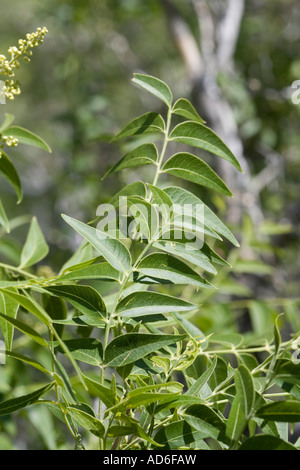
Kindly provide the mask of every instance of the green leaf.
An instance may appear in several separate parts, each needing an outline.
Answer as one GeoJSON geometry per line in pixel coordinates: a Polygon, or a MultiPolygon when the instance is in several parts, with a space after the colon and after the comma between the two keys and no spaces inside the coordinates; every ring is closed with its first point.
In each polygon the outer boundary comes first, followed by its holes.
{"type": "Polygon", "coordinates": [[[228,443],[228,439],[225,434],[226,428],[226,424],[222,420],[217,413],[207,406],[203,404],[199,404],[197,405],[193,405],[189,407],[185,410],[185,419],[191,427],[198,431],[202,432],[205,436],[205,438],[212,438],[222,442],[228,443]]]}
{"type": "Polygon", "coordinates": [[[149,92],[157,97],[164,102],[168,107],[172,107],[173,96],[168,85],[161,80],[155,77],[138,73],[134,73],[134,77],[132,80],[133,83],[135,83],[145,89],[149,92]]]}
{"type": "Polygon", "coordinates": [[[143,394],[147,392],[156,392],[156,390],[162,391],[162,389],[165,389],[171,392],[175,393],[179,393],[181,392],[183,388],[183,384],[177,382],[172,381],[170,382],[159,384],[153,384],[142,387],[129,391],[127,396],[130,398],[138,396],[143,394]]]}
{"type": "Polygon", "coordinates": [[[179,98],[175,103],[172,109],[172,113],[182,116],[190,120],[200,122],[198,123],[203,123],[205,122],[199,115],[194,107],[189,100],[183,98],[179,98]]]}
{"type": "Polygon", "coordinates": [[[95,257],[94,248],[88,243],[84,240],[69,259],[63,265],[59,272],[59,275],[64,274],[64,273],[77,268],[78,264],[81,268],[82,264],[84,264],[84,266],[89,265],[94,261],[95,257]]]}
{"type": "Polygon", "coordinates": [[[203,404],[203,399],[198,397],[192,396],[186,394],[184,395],[179,395],[175,398],[170,397],[166,396],[166,399],[160,402],[156,409],[157,413],[163,410],[170,409],[177,409],[180,407],[186,407],[197,404],[203,404]]]}
{"type": "Polygon", "coordinates": [[[40,397],[49,391],[53,387],[54,383],[53,382],[43,387],[38,389],[32,393],[15,398],[4,401],[0,403],[0,415],[6,415],[19,410],[28,406],[32,404],[37,401],[40,397]]]}
{"type": "Polygon", "coordinates": [[[115,136],[113,140],[118,140],[122,138],[130,137],[135,135],[159,133],[163,133],[165,130],[165,124],[163,119],[160,114],[153,112],[148,112],[139,117],[134,119],[127,124],[122,127],[119,133],[115,136]]]}
{"type": "Polygon", "coordinates": [[[217,272],[213,265],[212,265],[210,261],[215,261],[215,259],[209,259],[209,257],[200,250],[194,247],[190,247],[188,244],[178,243],[174,241],[171,242],[165,241],[154,242],[153,247],[160,249],[169,253],[175,256],[178,256],[198,267],[215,275],[217,272]]]}
{"type": "Polygon", "coordinates": [[[105,429],[102,423],[96,418],[90,414],[84,411],[79,409],[72,406],[67,406],[67,410],[71,416],[78,424],[86,429],[98,437],[102,437],[105,433],[105,429]]]}
{"type": "MultiPolygon", "coordinates": [[[[188,266],[181,261],[168,254],[157,253],[153,253],[144,258],[138,265],[136,269],[140,273],[151,278],[157,279],[162,281],[162,283],[173,284],[187,284],[194,285],[198,287],[213,287],[210,283],[200,276],[188,266]]],[[[139,279],[143,281],[143,278],[139,279]]]]}
{"type": "MultiPolygon", "coordinates": [[[[201,221],[198,216],[197,218],[187,215],[190,211],[186,208],[179,208],[174,205],[174,217],[170,225],[171,229],[167,227],[165,230],[163,230],[161,238],[174,239],[179,241],[182,243],[188,243],[192,241],[197,241],[200,249],[201,244],[202,245],[205,234],[219,240],[223,239],[214,231],[205,224],[204,215],[201,221]],[[168,234],[175,233],[173,237],[168,234]]],[[[199,210],[201,210],[203,215],[203,208],[199,210]]]]}
{"type": "Polygon", "coordinates": [[[275,349],[275,353],[277,354],[280,348],[281,344],[281,336],[280,331],[278,325],[278,318],[281,316],[279,315],[278,315],[275,320],[274,325],[274,337],[275,349]]]}
{"type": "Polygon", "coordinates": [[[159,446],[159,444],[149,437],[143,429],[139,424],[137,420],[126,415],[120,416],[120,420],[126,423],[121,426],[110,426],[108,433],[109,436],[118,437],[128,435],[135,435],[155,446],[159,446]]]}
{"type": "Polygon", "coordinates": [[[31,222],[26,241],[23,247],[21,254],[21,259],[20,268],[27,268],[37,263],[45,257],[49,253],[49,248],[46,242],[37,220],[36,217],[33,217],[31,222]]]}
{"type": "Polygon", "coordinates": [[[79,269],[73,270],[70,272],[57,277],[55,281],[63,282],[68,281],[77,281],[90,279],[93,280],[107,280],[111,281],[114,280],[120,282],[120,272],[112,267],[109,263],[105,262],[100,263],[86,266],[79,269]]]}
{"type": "Polygon", "coordinates": [[[146,196],[146,187],[144,183],[140,181],[129,184],[129,185],[126,186],[116,194],[113,197],[109,202],[110,204],[114,204],[119,201],[119,198],[123,196],[139,196],[144,199],[146,196]]]}
{"type": "Polygon", "coordinates": [[[245,440],[242,444],[237,450],[299,450],[295,446],[277,437],[272,436],[268,435],[256,435],[245,440]]]}
{"type": "Polygon", "coordinates": [[[242,171],[239,163],[234,155],[221,139],[209,128],[201,123],[193,121],[189,121],[178,124],[171,133],[170,140],[183,143],[206,150],[228,161],[240,171],[242,171]]]}
{"type": "Polygon", "coordinates": [[[175,400],[178,394],[174,393],[163,393],[157,392],[153,393],[148,392],[125,399],[112,408],[107,410],[107,413],[110,412],[118,413],[123,411],[126,409],[136,409],[144,406],[146,407],[153,403],[158,403],[165,400],[168,396],[170,400],[175,400]]]}
{"type": "Polygon", "coordinates": [[[5,117],[3,122],[2,123],[0,127],[0,133],[4,133],[2,132],[6,130],[6,129],[14,120],[15,119],[14,115],[7,113],[5,113],[5,117]]]}
{"type": "Polygon", "coordinates": [[[149,354],[171,344],[175,343],[184,339],[186,335],[163,335],[130,333],[125,335],[119,336],[112,340],[107,347],[105,353],[105,365],[114,367],[123,366],[131,363],[143,358],[149,354]]]}
{"type": "Polygon", "coordinates": [[[23,195],[22,191],[21,182],[17,172],[13,164],[7,154],[1,149],[0,164],[0,174],[8,181],[15,191],[18,198],[18,203],[20,203],[22,199],[23,195]]]}
{"type": "Polygon", "coordinates": [[[212,169],[203,161],[199,158],[189,153],[177,153],[168,160],[163,167],[162,171],[197,184],[208,187],[225,195],[232,196],[232,194],[226,185],[212,169]]]}
{"type": "Polygon", "coordinates": [[[239,397],[235,397],[232,404],[226,426],[226,433],[227,437],[233,441],[237,441],[244,430],[246,426],[247,422],[239,397]]]}
{"type": "Polygon", "coordinates": [[[46,340],[31,328],[24,323],[16,319],[0,313],[0,317],[7,321],[9,323],[20,331],[26,335],[30,337],[36,342],[41,345],[48,348],[48,344],[46,340]]]}
{"type": "MultiPolygon", "coordinates": [[[[176,421],[163,427],[158,431],[154,437],[155,441],[164,446],[162,450],[172,449],[177,450],[181,447],[187,448],[186,447],[194,444],[198,448],[200,444],[198,443],[205,437],[206,433],[198,430],[193,429],[184,419],[180,421],[176,421]]],[[[207,445],[203,444],[203,448],[209,449],[207,445]]]]}
{"type": "MultiPolygon", "coordinates": [[[[87,315],[84,315],[72,317],[73,318],[63,319],[56,319],[52,321],[56,325],[76,326],[78,327],[82,326],[83,327],[91,327],[89,326],[100,328],[105,328],[106,324],[107,324],[106,320],[97,313],[95,312],[91,312],[87,315]]],[[[114,323],[113,326],[115,326],[114,323]]]]}
{"type": "Polygon", "coordinates": [[[93,396],[95,396],[101,399],[107,408],[110,408],[115,405],[115,400],[114,395],[110,389],[93,380],[85,375],[83,375],[84,381],[87,387],[89,393],[93,396]]]}
{"type": "Polygon", "coordinates": [[[131,256],[129,250],[117,239],[109,235],[68,216],[62,215],[64,219],[69,225],[89,242],[109,263],[115,269],[126,274],[131,269],[131,256]]]}
{"type": "Polygon", "coordinates": [[[33,367],[38,370],[48,375],[52,375],[53,374],[49,371],[39,363],[33,359],[23,355],[21,355],[11,351],[6,351],[6,354],[7,356],[32,366],[33,367]]]}
{"type": "Polygon", "coordinates": [[[1,224],[4,228],[6,232],[6,233],[10,233],[10,226],[9,221],[5,212],[5,210],[3,206],[1,199],[0,202],[0,226],[1,224]]]}
{"type": "Polygon", "coordinates": [[[222,334],[213,334],[208,340],[209,343],[213,343],[220,344],[227,346],[228,346],[229,349],[236,348],[237,348],[242,344],[243,340],[244,339],[242,335],[237,333],[226,333],[222,334]]]}
{"type": "Polygon", "coordinates": [[[163,225],[170,223],[173,217],[173,203],[170,197],[161,189],[148,183],[148,186],[151,191],[153,197],[153,201],[157,206],[163,217],[163,225]]]}
{"type": "Polygon", "coordinates": [[[217,365],[217,357],[215,356],[211,364],[210,365],[200,377],[192,384],[188,390],[187,389],[186,395],[196,396],[200,393],[202,388],[207,384],[210,378],[214,372],[217,365]]]}
{"type": "Polygon", "coordinates": [[[102,179],[102,180],[111,174],[126,168],[130,168],[135,167],[152,164],[156,164],[158,156],[157,151],[155,145],[151,143],[147,143],[139,146],[125,155],[123,158],[109,169],[102,179]]]}
{"type": "MultiPolygon", "coordinates": [[[[128,215],[134,219],[134,223],[129,225],[129,234],[132,238],[135,237],[141,237],[148,240],[158,237],[159,221],[159,215],[157,207],[151,204],[147,201],[140,198],[132,196],[128,198],[125,204],[129,206],[128,215]]],[[[122,207],[123,202],[120,200],[120,207],[122,207]]],[[[127,230],[125,233],[127,234],[127,230]]]]}
{"type": "Polygon", "coordinates": [[[104,302],[100,294],[93,287],[87,286],[76,285],[72,284],[68,285],[64,284],[65,285],[48,286],[46,290],[56,296],[64,299],[67,301],[82,313],[88,316],[93,313],[97,313],[103,317],[106,313],[106,307],[104,302]]]}
{"type": "Polygon", "coordinates": [[[47,152],[51,153],[51,150],[47,143],[40,137],[32,132],[19,126],[10,126],[12,127],[8,127],[5,131],[5,134],[13,137],[18,139],[19,142],[23,144],[37,147],[47,151],[47,152]]]}
{"type": "MultiPolygon", "coordinates": [[[[188,333],[190,337],[195,338],[199,340],[204,338],[204,334],[203,333],[197,326],[190,322],[185,318],[177,312],[173,312],[175,313],[172,313],[172,316],[181,327],[188,333]]],[[[202,349],[205,349],[206,347],[207,342],[202,342],[201,345],[202,349]]]]}
{"type": "MultiPolygon", "coordinates": [[[[100,341],[94,338],[82,338],[76,339],[65,340],[64,343],[67,347],[73,359],[92,365],[97,366],[102,365],[103,351],[102,345],[100,341]]],[[[56,346],[55,349],[61,353],[65,353],[61,346],[56,346]]]]}
{"type": "Polygon", "coordinates": [[[198,306],[189,302],[167,295],[154,292],[134,292],[120,301],[115,312],[123,317],[136,317],[153,314],[169,313],[175,311],[187,311],[194,310],[198,306]]]}
{"type": "MultiPolygon", "coordinates": [[[[214,213],[210,208],[203,203],[201,199],[185,189],[173,186],[164,189],[164,192],[169,195],[174,204],[181,206],[192,205],[192,207],[196,207],[199,205],[204,206],[204,224],[211,228],[216,232],[228,239],[233,245],[239,247],[239,243],[231,232],[221,221],[214,213]]],[[[202,222],[202,220],[199,221],[202,222]]]]}
{"type": "Polygon", "coordinates": [[[295,400],[287,400],[285,401],[274,402],[264,405],[256,412],[256,416],[257,416],[266,420],[281,422],[286,422],[293,423],[300,422],[300,402],[295,400]]]}
{"type": "Polygon", "coordinates": [[[242,364],[236,370],[234,376],[235,385],[236,389],[236,396],[237,396],[242,408],[242,410],[247,419],[250,415],[254,405],[255,395],[254,384],[252,376],[246,366],[242,364]]]}
{"type": "MultiPolygon", "coordinates": [[[[42,296],[42,305],[45,310],[51,318],[54,323],[56,319],[57,320],[65,320],[67,317],[67,313],[68,313],[66,304],[63,299],[54,296],[49,294],[43,293],[42,296]]],[[[58,334],[62,336],[63,329],[63,325],[55,325],[55,329],[58,334]]]]}
{"type": "MultiPolygon", "coordinates": [[[[0,293],[0,312],[3,313],[9,317],[14,319],[16,318],[19,306],[18,302],[17,302],[9,297],[5,296],[1,291],[0,293]]],[[[14,329],[12,324],[0,318],[0,326],[3,336],[5,342],[6,350],[10,351],[12,348],[14,329]]]]}
{"type": "Polygon", "coordinates": [[[4,294],[12,299],[26,309],[32,313],[39,319],[48,326],[52,325],[51,324],[51,318],[39,303],[32,297],[22,295],[18,293],[11,289],[0,289],[4,291],[4,294]]]}

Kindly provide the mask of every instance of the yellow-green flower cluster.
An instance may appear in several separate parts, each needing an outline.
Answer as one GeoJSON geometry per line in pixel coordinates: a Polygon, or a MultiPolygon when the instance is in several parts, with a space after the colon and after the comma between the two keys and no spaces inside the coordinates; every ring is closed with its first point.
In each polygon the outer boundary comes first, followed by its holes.
{"type": "Polygon", "coordinates": [[[37,28],[36,32],[26,34],[26,39],[20,39],[18,42],[18,47],[13,46],[8,49],[8,53],[11,55],[8,59],[5,55],[0,55],[0,75],[9,77],[9,79],[5,81],[3,92],[8,99],[13,100],[16,95],[20,94],[20,87],[18,81],[12,79],[15,75],[15,70],[20,66],[20,59],[24,62],[29,62],[32,55],[32,48],[36,47],[43,43],[44,37],[48,31],[46,27],[41,28],[37,28]]]}
{"type": "Polygon", "coordinates": [[[18,139],[10,135],[1,135],[0,133],[0,159],[2,155],[1,149],[6,145],[8,147],[14,147],[18,146],[18,139]]]}

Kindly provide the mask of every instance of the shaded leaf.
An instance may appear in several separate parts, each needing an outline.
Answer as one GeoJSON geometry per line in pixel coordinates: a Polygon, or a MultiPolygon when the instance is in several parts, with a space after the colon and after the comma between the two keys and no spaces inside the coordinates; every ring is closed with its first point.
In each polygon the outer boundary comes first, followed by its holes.
{"type": "Polygon", "coordinates": [[[114,395],[110,389],[86,376],[87,375],[83,375],[84,381],[88,389],[89,393],[93,396],[95,396],[101,399],[105,405],[109,408],[115,405],[115,400],[114,395]]]}
{"type": "Polygon", "coordinates": [[[18,203],[20,203],[22,199],[23,195],[22,191],[21,182],[17,172],[13,164],[7,154],[1,149],[0,164],[0,174],[8,181],[15,191],[18,198],[18,203]]]}
{"type": "Polygon", "coordinates": [[[119,161],[109,169],[102,179],[106,178],[106,177],[115,172],[122,170],[122,169],[136,167],[145,165],[154,164],[157,162],[158,155],[157,154],[157,150],[154,144],[150,143],[146,143],[148,144],[143,144],[128,153],[119,161]]]}
{"type": "Polygon", "coordinates": [[[190,120],[200,122],[198,123],[203,123],[205,122],[199,115],[194,107],[189,100],[183,98],[179,98],[175,103],[172,109],[172,113],[182,116],[190,120]]]}
{"type": "MultiPolygon", "coordinates": [[[[64,343],[67,347],[73,359],[81,361],[91,365],[98,366],[102,364],[103,350],[102,345],[100,341],[94,338],[83,338],[79,339],[75,339],[65,340],[64,343]]],[[[64,351],[60,345],[55,348],[58,352],[64,353],[64,351]]]]}
{"type": "Polygon", "coordinates": [[[295,400],[285,400],[287,401],[282,401],[270,403],[263,406],[257,410],[256,415],[257,416],[266,420],[282,422],[287,422],[291,423],[300,422],[300,402],[295,400]]]}
{"type": "Polygon", "coordinates": [[[100,294],[93,287],[87,286],[72,285],[74,284],[67,285],[66,284],[62,285],[50,286],[45,289],[51,293],[66,300],[67,301],[82,313],[88,316],[90,314],[97,313],[103,317],[106,313],[106,307],[104,302],[100,294]]]}
{"type": "Polygon", "coordinates": [[[0,415],[6,415],[19,410],[28,406],[32,404],[37,401],[40,397],[49,391],[53,387],[54,383],[53,382],[43,387],[38,389],[32,393],[15,398],[4,401],[0,403],[0,415]]]}
{"type": "Polygon", "coordinates": [[[131,363],[143,358],[149,354],[171,344],[175,343],[184,339],[186,335],[154,335],[134,333],[130,333],[125,335],[119,336],[112,340],[107,347],[105,353],[105,364],[111,366],[123,366],[131,363]]]}
{"type": "Polygon", "coordinates": [[[110,199],[109,204],[114,204],[119,201],[119,198],[123,196],[139,196],[144,199],[146,196],[146,187],[144,183],[140,181],[138,181],[130,184],[121,189],[118,193],[114,195],[112,199],[110,199]]]}
{"type": "Polygon", "coordinates": [[[190,426],[184,419],[180,421],[176,421],[163,427],[158,431],[154,437],[155,441],[164,446],[163,449],[173,449],[177,450],[181,447],[186,447],[195,444],[197,448],[200,446],[202,447],[199,448],[209,448],[204,443],[203,446],[198,442],[205,438],[206,433],[195,429],[190,426]]]}
{"type": "Polygon", "coordinates": [[[205,434],[205,438],[212,438],[222,442],[229,443],[229,439],[225,436],[226,426],[224,422],[217,413],[207,406],[203,404],[199,404],[188,407],[185,411],[185,419],[191,427],[205,434]]]}
{"type": "Polygon", "coordinates": [[[122,127],[120,131],[114,138],[114,140],[118,140],[122,138],[130,137],[135,135],[159,133],[163,133],[165,129],[165,124],[163,119],[160,114],[153,112],[148,112],[139,117],[134,119],[127,124],[122,127]]]}
{"type": "Polygon", "coordinates": [[[175,284],[189,284],[201,287],[212,287],[210,283],[200,276],[188,266],[181,261],[168,254],[157,253],[153,253],[144,258],[137,266],[137,271],[149,277],[164,281],[164,283],[175,284]]]}
{"type": "Polygon", "coordinates": [[[238,450],[298,450],[295,446],[277,437],[272,436],[268,435],[258,435],[249,438],[242,443],[238,450]]]}
{"type": "Polygon", "coordinates": [[[68,406],[67,409],[72,418],[81,426],[83,427],[98,437],[102,437],[105,433],[105,429],[102,423],[98,419],[86,412],[71,406],[68,406]]]}

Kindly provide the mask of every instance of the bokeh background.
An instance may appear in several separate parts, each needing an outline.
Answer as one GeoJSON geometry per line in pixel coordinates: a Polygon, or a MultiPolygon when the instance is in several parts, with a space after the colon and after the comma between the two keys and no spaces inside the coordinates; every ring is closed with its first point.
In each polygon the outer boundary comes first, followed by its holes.
{"type": "MultiPolygon", "coordinates": [[[[108,167],[124,154],[125,144],[110,143],[110,139],[124,122],[150,110],[165,113],[164,106],[155,98],[136,88],[130,81],[135,71],[157,76],[169,84],[175,97],[185,97],[191,100],[199,113],[235,153],[245,172],[241,175],[224,161],[207,156],[207,160],[224,179],[235,196],[229,200],[187,183],[185,187],[202,197],[230,227],[242,245],[238,250],[226,243],[214,245],[220,254],[228,258],[232,267],[221,270],[216,280],[217,292],[193,292],[188,285],[183,294],[203,305],[197,324],[204,332],[239,332],[258,337],[271,330],[276,314],[286,313],[280,320],[284,336],[300,330],[299,305],[299,251],[300,105],[292,101],[293,81],[300,79],[300,7],[297,0],[106,0],[0,0],[0,54],[38,26],[46,26],[49,32],[43,45],[35,50],[31,63],[21,67],[18,77],[22,85],[22,94],[15,101],[0,106],[0,117],[6,112],[16,115],[16,123],[41,135],[52,148],[52,154],[21,146],[10,152],[21,177],[25,196],[21,205],[16,205],[15,195],[1,178],[1,196],[9,215],[15,217],[36,215],[51,249],[45,263],[56,273],[81,242],[63,221],[60,214],[64,213],[87,222],[95,217],[97,205],[107,201],[126,184],[149,176],[149,169],[127,170],[101,181],[108,167]]],[[[51,448],[62,437],[42,429],[34,412],[28,412],[32,423],[30,436],[22,437],[22,419],[9,421],[4,433],[0,423],[0,448],[51,448]]],[[[24,223],[9,237],[1,237],[0,257],[11,262],[17,260],[29,226],[24,223]]],[[[0,390],[10,381],[9,373],[2,368],[0,390]]],[[[53,426],[47,417],[48,427],[53,426]]]]}

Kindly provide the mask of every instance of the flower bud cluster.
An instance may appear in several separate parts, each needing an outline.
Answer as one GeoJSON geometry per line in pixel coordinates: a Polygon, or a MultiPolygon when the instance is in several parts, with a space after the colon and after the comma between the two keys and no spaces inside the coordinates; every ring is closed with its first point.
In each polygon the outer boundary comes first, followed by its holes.
{"type": "Polygon", "coordinates": [[[16,95],[20,94],[20,87],[18,81],[12,79],[15,75],[15,71],[20,65],[20,59],[24,62],[29,62],[32,55],[32,48],[36,47],[43,43],[44,37],[48,31],[46,27],[41,28],[37,28],[36,32],[26,34],[26,39],[20,39],[18,42],[18,47],[13,46],[8,49],[10,56],[8,59],[5,55],[0,55],[0,75],[9,77],[9,79],[5,81],[5,85],[3,90],[4,94],[8,99],[13,100],[16,95]]]}

